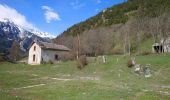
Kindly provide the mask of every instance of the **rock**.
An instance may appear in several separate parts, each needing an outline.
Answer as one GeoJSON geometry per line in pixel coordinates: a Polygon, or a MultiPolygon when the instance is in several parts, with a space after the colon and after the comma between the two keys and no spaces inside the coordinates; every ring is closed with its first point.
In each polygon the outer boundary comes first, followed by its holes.
{"type": "Polygon", "coordinates": [[[144,71],[144,75],[146,78],[151,77],[151,71],[149,67],[151,65],[146,65],[143,70],[144,71]]]}
{"type": "Polygon", "coordinates": [[[102,56],[102,59],[103,63],[106,63],[106,57],[104,56],[102,56]]]}
{"type": "Polygon", "coordinates": [[[134,67],[134,72],[138,74],[140,74],[141,68],[139,64],[136,64],[134,67]]]}
{"type": "Polygon", "coordinates": [[[134,66],[134,71],[136,72],[141,70],[139,69],[141,69],[139,64],[137,64],[134,66]]]}
{"type": "Polygon", "coordinates": [[[97,61],[100,63],[106,63],[106,58],[103,54],[103,56],[99,56],[97,57],[97,61]]]}
{"type": "Polygon", "coordinates": [[[131,58],[128,62],[127,65],[130,69],[131,68],[136,65],[136,63],[135,58],[131,58]]]}

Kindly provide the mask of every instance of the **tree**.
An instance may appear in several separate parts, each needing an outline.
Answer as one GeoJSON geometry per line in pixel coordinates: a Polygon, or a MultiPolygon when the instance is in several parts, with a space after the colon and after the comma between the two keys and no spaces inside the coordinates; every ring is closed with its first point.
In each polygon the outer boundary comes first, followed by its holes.
{"type": "Polygon", "coordinates": [[[10,56],[11,60],[15,62],[20,59],[21,55],[21,52],[20,47],[16,41],[14,40],[10,49],[10,56]]]}
{"type": "Polygon", "coordinates": [[[4,53],[0,53],[0,62],[5,60],[4,57],[5,54],[4,53]]]}

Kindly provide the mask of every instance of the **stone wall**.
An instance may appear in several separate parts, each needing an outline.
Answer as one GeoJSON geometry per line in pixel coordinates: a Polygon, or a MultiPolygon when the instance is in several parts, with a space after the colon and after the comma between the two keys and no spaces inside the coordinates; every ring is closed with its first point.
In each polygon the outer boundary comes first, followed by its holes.
{"type": "Polygon", "coordinates": [[[42,50],[41,50],[40,46],[35,43],[34,43],[30,49],[29,50],[28,64],[34,65],[42,63],[41,62],[41,54],[42,50]],[[35,54],[35,60],[34,62],[33,57],[35,54]],[[35,47],[35,51],[34,49],[35,47]]]}
{"type": "Polygon", "coordinates": [[[66,57],[69,52],[67,51],[61,51],[57,50],[59,51],[55,50],[44,50],[46,49],[42,50],[42,60],[45,62],[53,61],[54,62],[61,60],[62,60],[66,57]],[[57,56],[57,57],[56,58],[56,56],[57,56]]]}

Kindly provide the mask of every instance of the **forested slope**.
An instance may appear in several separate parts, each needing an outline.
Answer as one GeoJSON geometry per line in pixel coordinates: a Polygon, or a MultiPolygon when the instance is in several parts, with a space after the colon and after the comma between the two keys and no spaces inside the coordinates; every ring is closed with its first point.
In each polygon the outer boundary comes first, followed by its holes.
{"type": "Polygon", "coordinates": [[[79,48],[81,53],[92,54],[92,55],[101,54],[110,54],[135,53],[139,53],[150,52],[150,50],[141,49],[141,46],[144,46],[148,44],[142,44],[147,42],[144,41],[150,41],[149,43],[151,44],[155,42],[159,42],[161,38],[167,37],[169,35],[170,29],[169,30],[170,24],[170,13],[169,15],[170,7],[170,1],[168,0],[128,0],[128,1],[121,4],[115,5],[110,8],[108,8],[104,10],[95,16],[92,17],[83,22],[74,25],[65,31],[55,39],[55,42],[66,45],[75,51],[79,48]],[[79,47],[77,42],[78,42],[77,35],[80,39],[80,45],[79,47]]]}

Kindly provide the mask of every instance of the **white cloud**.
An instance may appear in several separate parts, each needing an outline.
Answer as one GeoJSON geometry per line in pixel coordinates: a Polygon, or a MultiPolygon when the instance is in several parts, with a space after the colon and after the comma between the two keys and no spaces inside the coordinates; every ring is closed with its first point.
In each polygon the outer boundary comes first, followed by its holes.
{"type": "Polygon", "coordinates": [[[75,1],[70,3],[70,4],[73,8],[74,9],[76,10],[81,8],[85,5],[81,3],[77,0],[75,0],[75,1]]]}
{"type": "Polygon", "coordinates": [[[2,21],[7,18],[8,19],[12,21],[16,24],[25,28],[34,29],[38,29],[34,27],[34,25],[27,21],[26,17],[25,16],[21,14],[13,8],[9,7],[10,6],[0,4],[0,13],[1,11],[0,17],[0,21],[2,21]]]}
{"type": "Polygon", "coordinates": [[[56,12],[51,8],[47,6],[42,6],[42,9],[45,10],[45,13],[44,13],[46,20],[47,23],[49,23],[53,20],[61,20],[59,14],[56,12]]]}

